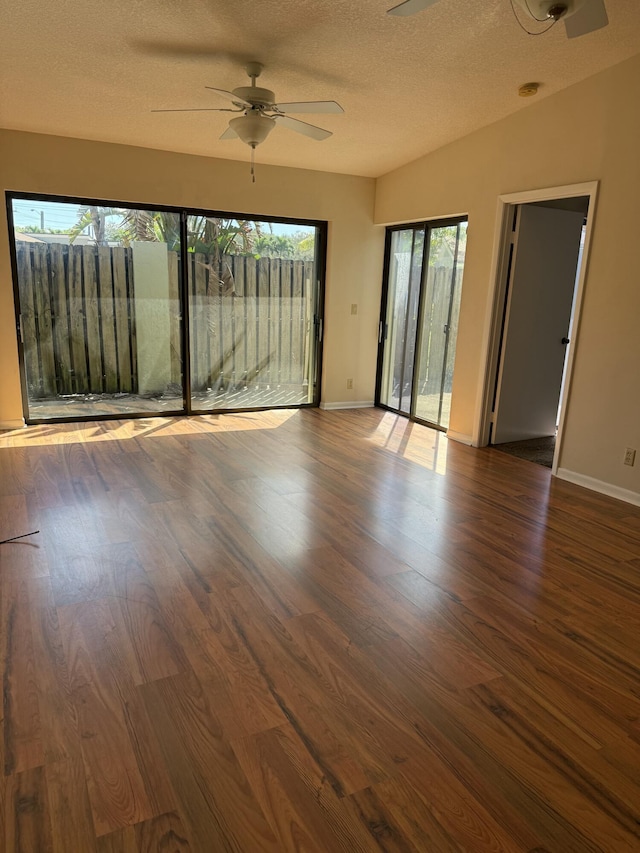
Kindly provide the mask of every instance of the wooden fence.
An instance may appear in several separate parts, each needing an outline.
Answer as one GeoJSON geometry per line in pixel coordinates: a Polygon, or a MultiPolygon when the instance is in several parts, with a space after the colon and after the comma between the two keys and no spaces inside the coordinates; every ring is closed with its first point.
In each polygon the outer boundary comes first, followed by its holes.
{"type": "MultiPolygon", "coordinates": [[[[74,394],[135,393],[163,394],[171,384],[179,394],[182,385],[180,273],[179,254],[166,251],[168,296],[160,306],[168,336],[168,363],[159,371],[165,378],[151,389],[139,374],[145,345],[142,315],[149,301],[135,296],[134,249],[121,247],[103,247],[17,242],[17,268],[27,384],[32,399],[74,394]]],[[[191,386],[195,392],[247,383],[300,385],[308,375],[308,333],[313,314],[312,304],[315,266],[312,262],[233,256],[224,256],[222,281],[210,255],[188,253],[191,344],[191,386]]]]}
{"type": "Polygon", "coordinates": [[[455,273],[455,283],[452,300],[451,297],[453,269],[445,266],[429,268],[426,293],[429,298],[424,307],[422,327],[422,343],[418,368],[418,376],[421,382],[419,393],[425,395],[440,394],[441,388],[446,393],[451,392],[453,376],[453,358],[455,353],[461,292],[462,269],[458,268],[455,273]]]}
{"type": "MultiPolygon", "coordinates": [[[[403,396],[408,394],[410,387],[406,380],[411,373],[415,354],[415,347],[420,331],[421,346],[415,379],[419,382],[418,395],[439,395],[444,374],[444,392],[449,393],[452,387],[454,358],[461,294],[462,267],[457,267],[450,317],[449,312],[452,283],[452,268],[444,266],[429,267],[421,330],[417,329],[419,288],[413,288],[407,293],[410,277],[408,266],[398,277],[396,305],[405,305],[409,316],[408,345],[405,354],[405,334],[401,332],[394,336],[392,361],[393,371],[392,394],[397,396],[402,389],[403,396]],[[448,335],[444,330],[448,325],[448,335]]],[[[421,270],[417,266],[412,275],[420,277],[421,270]]]]}
{"type": "Polygon", "coordinates": [[[309,343],[309,325],[313,317],[312,301],[315,265],[310,262],[236,256],[228,256],[223,261],[223,280],[221,284],[218,273],[210,268],[210,258],[192,253],[189,257],[191,360],[191,382],[193,391],[232,386],[259,381],[263,385],[301,385],[308,377],[309,343]]]}

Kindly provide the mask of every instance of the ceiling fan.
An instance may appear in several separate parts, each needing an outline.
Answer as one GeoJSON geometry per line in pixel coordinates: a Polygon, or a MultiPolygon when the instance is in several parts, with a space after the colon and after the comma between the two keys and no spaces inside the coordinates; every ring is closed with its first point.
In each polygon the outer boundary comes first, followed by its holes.
{"type": "MultiPolygon", "coordinates": [[[[560,20],[564,20],[568,38],[573,38],[584,35],[606,26],[608,21],[604,0],[511,0],[512,8],[515,1],[530,19],[539,23],[549,23],[551,27],[560,20]]],[[[439,0],[404,0],[406,1],[388,10],[388,15],[407,16],[415,14],[435,4],[439,0]]]]}
{"type": "Polygon", "coordinates": [[[263,142],[277,125],[290,129],[318,141],[331,137],[331,132],[287,115],[291,113],[342,114],[344,110],[336,101],[316,101],[276,103],[274,91],[256,86],[256,80],[261,74],[263,67],[260,62],[248,62],[245,69],[251,81],[251,85],[238,87],[230,91],[209,86],[205,87],[234,104],[232,108],[158,109],[151,112],[187,112],[220,111],[239,113],[238,117],[230,119],[228,128],[219,138],[223,140],[239,139],[252,148],[252,154],[256,147],[263,142]]]}

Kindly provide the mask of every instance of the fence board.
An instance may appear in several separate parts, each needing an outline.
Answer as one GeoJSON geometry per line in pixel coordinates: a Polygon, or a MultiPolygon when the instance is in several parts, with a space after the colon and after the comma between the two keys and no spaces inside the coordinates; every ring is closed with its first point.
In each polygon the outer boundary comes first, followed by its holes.
{"type": "Polygon", "coordinates": [[[418,393],[439,396],[442,376],[446,338],[444,330],[448,317],[450,282],[451,272],[445,268],[439,267],[430,271],[430,285],[427,289],[427,294],[431,302],[426,306],[420,369],[420,376],[422,380],[422,386],[418,393]]]}
{"type": "Polygon", "coordinates": [[[48,245],[34,245],[33,275],[34,287],[34,304],[36,324],[36,332],[38,339],[39,361],[41,388],[41,393],[45,396],[56,395],[55,366],[49,280],[48,253],[48,245]]]}
{"type": "Polygon", "coordinates": [[[137,344],[137,330],[135,318],[135,303],[134,274],[133,253],[131,249],[124,249],[124,264],[126,276],[126,319],[130,352],[131,376],[131,387],[132,393],[136,393],[138,389],[137,344]]]}
{"type": "Polygon", "coordinates": [[[314,315],[313,294],[313,276],[314,272],[312,266],[305,264],[303,268],[303,285],[301,305],[302,324],[303,372],[303,380],[310,381],[311,369],[311,358],[315,336],[314,315]]]}
{"type": "Polygon", "coordinates": [[[131,323],[129,317],[129,303],[127,265],[127,253],[131,254],[130,250],[118,247],[112,250],[113,291],[114,295],[114,314],[116,318],[115,330],[117,350],[117,370],[120,392],[134,392],[137,383],[134,384],[134,378],[132,355],[131,323]]]}
{"type": "Polygon", "coordinates": [[[100,306],[96,266],[97,252],[93,247],[88,247],[92,251],[83,251],[84,304],[87,354],[89,377],[87,392],[99,393],[103,392],[103,376],[100,331],[100,306]]]}
{"type": "Polygon", "coordinates": [[[271,383],[277,387],[281,382],[281,359],[282,355],[281,340],[281,303],[280,294],[281,286],[280,275],[281,263],[279,259],[274,258],[270,260],[269,280],[270,284],[269,293],[269,321],[271,358],[269,375],[271,383]]]}
{"type": "Polygon", "coordinates": [[[292,301],[291,322],[292,382],[296,384],[302,384],[304,377],[304,320],[303,311],[304,261],[294,261],[292,271],[291,294],[292,301]]]}
{"type": "Polygon", "coordinates": [[[281,326],[280,341],[280,382],[290,385],[293,379],[293,374],[291,360],[292,356],[291,345],[291,335],[293,320],[292,283],[293,275],[293,261],[282,261],[280,268],[280,322],[281,326]]]}
{"type": "Polygon", "coordinates": [[[247,371],[247,339],[246,316],[245,281],[245,258],[241,256],[231,257],[234,282],[234,290],[236,295],[232,301],[233,306],[232,319],[232,335],[235,342],[235,357],[234,386],[242,387],[247,371]]]}
{"type": "Polygon", "coordinates": [[[450,331],[449,332],[449,346],[447,354],[447,359],[444,389],[445,393],[451,393],[452,389],[454,364],[455,360],[455,344],[457,340],[459,315],[461,299],[461,289],[463,270],[462,266],[458,265],[456,266],[454,293],[452,303],[450,331]]]}
{"type": "Polygon", "coordinates": [[[245,263],[245,295],[246,341],[246,366],[245,381],[249,387],[253,385],[258,362],[258,328],[257,305],[257,266],[254,259],[243,259],[245,263]]]}
{"type": "Polygon", "coordinates": [[[433,354],[435,358],[434,365],[436,369],[430,372],[438,374],[432,378],[435,389],[435,393],[439,396],[441,387],[447,337],[444,331],[448,321],[452,270],[440,267],[436,271],[434,286],[434,299],[435,305],[433,315],[433,354]]]}
{"type": "Polygon", "coordinates": [[[198,369],[198,362],[196,357],[199,339],[198,332],[199,331],[197,321],[200,308],[199,299],[196,289],[195,266],[195,253],[189,253],[187,258],[188,270],[189,318],[190,334],[190,355],[191,377],[191,391],[195,392],[200,390],[200,377],[198,369]]]}
{"type": "Polygon", "coordinates": [[[256,379],[264,384],[270,384],[271,378],[270,364],[271,360],[271,352],[269,306],[269,281],[270,263],[268,258],[260,258],[257,263],[257,361],[256,368],[257,374],[256,379]]]}
{"type": "Polygon", "coordinates": [[[195,338],[193,342],[192,361],[195,367],[195,381],[191,384],[196,390],[205,391],[211,382],[211,369],[210,346],[212,334],[216,324],[215,315],[215,306],[210,303],[208,290],[217,284],[213,276],[209,277],[207,268],[203,265],[208,262],[207,256],[199,254],[194,254],[192,268],[192,282],[194,297],[193,327],[195,331],[195,338]]]}
{"type": "Polygon", "coordinates": [[[238,342],[233,333],[233,304],[236,298],[233,294],[233,284],[229,279],[229,272],[231,265],[227,258],[222,258],[222,267],[224,271],[223,286],[218,289],[218,294],[215,298],[217,305],[219,321],[218,332],[220,339],[220,377],[226,391],[233,387],[236,373],[236,349],[238,342]]]}
{"type": "Polygon", "coordinates": [[[71,373],[73,378],[72,385],[73,393],[84,393],[88,385],[88,370],[86,356],[84,318],[84,306],[82,280],[83,266],[83,247],[69,246],[69,306],[71,345],[71,373]]]}
{"type": "Polygon", "coordinates": [[[72,378],[70,374],[71,359],[70,348],[70,331],[68,311],[67,277],[68,271],[68,246],[56,244],[51,244],[49,248],[50,256],[50,285],[56,373],[55,380],[58,394],[72,394],[72,378]]]}
{"type": "Polygon", "coordinates": [[[118,381],[116,333],[116,320],[114,306],[113,278],[111,260],[113,251],[107,247],[99,247],[97,253],[97,272],[100,300],[100,327],[99,331],[103,358],[103,391],[110,393],[114,393],[120,390],[118,381]]]}
{"type": "Polygon", "coordinates": [[[33,245],[25,245],[17,256],[18,279],[20,286],[20,297],[21,327],[24,351],[25,369],[28,386],[32,393],[40,395],[42,390],[38,358],[33,285],[33,245]]]}

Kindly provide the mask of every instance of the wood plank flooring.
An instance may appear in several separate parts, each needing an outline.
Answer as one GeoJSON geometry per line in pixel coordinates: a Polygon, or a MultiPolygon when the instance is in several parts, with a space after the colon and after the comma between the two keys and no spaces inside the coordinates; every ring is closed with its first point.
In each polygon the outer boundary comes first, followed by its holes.
{"type": "Polygon", "coordinates": [[[4,708],[0,746],[4,772],[1,836],[7,853],[190,853],[319,851],[597,853],[640,851],[640,509],[550,478],[550,471],[491,449],[474,450],[388,413],[375,409],[339,412],[312,410],[38,426],[0,436],[0,539],[40,529],[31,537],[0,546],[0,634],[4,708]]]}

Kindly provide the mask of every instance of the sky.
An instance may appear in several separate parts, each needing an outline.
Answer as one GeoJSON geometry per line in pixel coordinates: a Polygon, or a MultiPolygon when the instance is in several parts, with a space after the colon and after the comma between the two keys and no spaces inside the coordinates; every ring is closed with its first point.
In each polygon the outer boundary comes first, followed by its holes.
{"type": "Polygon", "coordinates": [[[71,227],[78,219],[79,205],[34,200],[14,199],[13,204],[14,225],[18,227],[33,226],[41,227],[41,213],[44,213],[44,229],[63,229],[71,227]]]}
{"type": "MultiPolygon", "coordinates": [[[[14,225],[19,228],[30,226],[41,227],[42,216],[44,219],[44,229],[66,230],[75,224],[79,217],[80,206],[75,203],[65,203],[35,200],[13,199],[13,207],[14,225]]],[[[286,235],[302,232],[312,232],[314,228],[302,224],[272,223],[273,234],[286,235]]],[[[117,223],[117,216],[112,221],[117,223]]]]}

